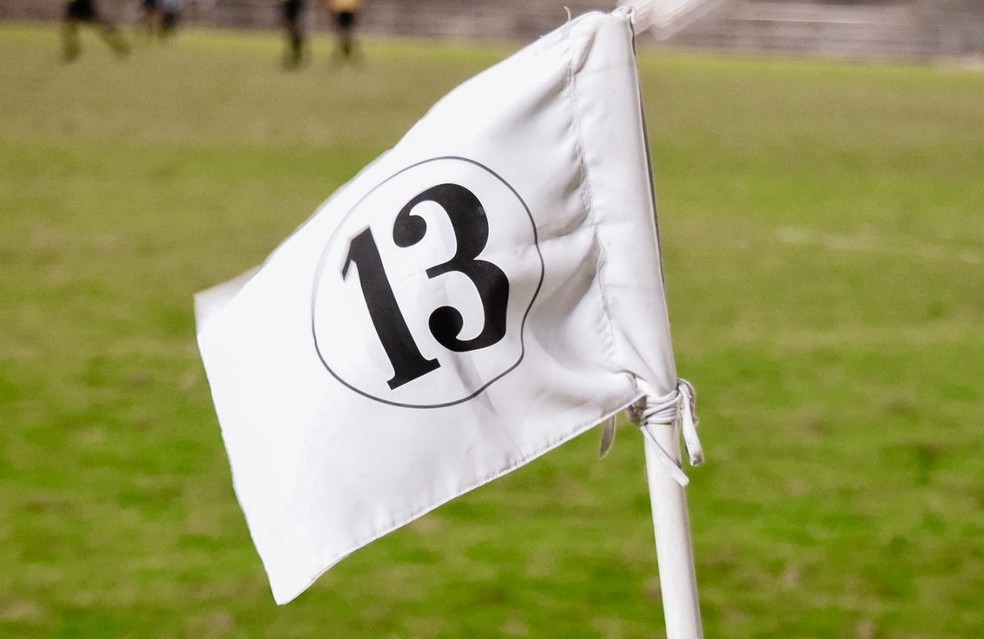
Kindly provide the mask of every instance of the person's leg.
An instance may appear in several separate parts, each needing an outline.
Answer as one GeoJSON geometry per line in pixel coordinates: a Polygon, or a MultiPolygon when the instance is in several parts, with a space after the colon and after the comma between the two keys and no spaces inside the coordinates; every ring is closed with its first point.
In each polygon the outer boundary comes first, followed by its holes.
{"type": "Polygon", "coordinates": [[[289,68],[294,68],[300,64],[304,55],[304,35],[301,21],[303,8],[303,4],[296,0],[289,0],[284,3],[282,19],[286,42],[286,48],[284,56],[284,67],[289,68]]]}
{"type": "Polygon", "coordinates": [[[66,62],[70,62],[76,59],[81,53],[81,44],[79,38],[77,21],[67,12],[62,19],[61,27],[62,47],[62,54],[63,58],[66,62]]]}
{"type": "Polygon", "coordinates": [[[293,59],[295,64],[299,64],[302,60],[304,53],[304,39],[300,24],[295,23],[291,36],[291,46],[293,59]]]}
{"type": "Polygon", "coordinates": [[[178,8],[168,7],[163,10],[161,21],[160,33],[161,37],[169,37],[175,32],[180,19],[180,12],[178,8]]]}
{"type": "Polygon", "coordinates": [[[351,12],[341,12],[336,15],[336,24],[338,32],[339,44],[339,50],[343,58],[347,60],[351,58],[354,50],[354,35],[353,35],[355,19],[355,14],[351,12]]]}
{"type": "Polygon", "coordinates": [[[154,35],[158,18],[157,11],[157,4],[156,0],[142,0],[141,5],[142,12],[141,21],[143,28],[148,39],[151,39],[154,35]]]}
{"type": "Polygon", "coordinates": [[[303,57],[303,35],[300,27],[296,20],[294,22],[287,24],[285,29],[287,44],[287,49],[285,52],[284,66],[287,68],[294,68],[299,65],[303,57]]]}
{"type": "Polygon", "coordinates": [[[126,56],[129,52],[129,45],[123,36],[112,21],[108,19],[97,11],[94,6],[91,6],[91,14],[89,17],[89,21],[98,26],[100,32],[103,39],[118,56],[126,56]]]}
{"type": "Polygon", "coordinates": [[[130,51],[129,44],[121,32],[112,23],[103,23],[100,30],[102,36],[104,40],[117,56],[126,56],[130,51]]]}

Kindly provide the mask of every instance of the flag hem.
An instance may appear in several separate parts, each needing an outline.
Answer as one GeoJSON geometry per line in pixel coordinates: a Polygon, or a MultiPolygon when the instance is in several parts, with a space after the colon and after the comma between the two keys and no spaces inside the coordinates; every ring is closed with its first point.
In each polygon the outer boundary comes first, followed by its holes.
{"type": "Polygon", "coordinates": [[[325,573],[350,555],[375,541],[446,504],[523,466],[581,435],[624,410],[644,396],[643,392],[637,392],[628,400],[621,403],[617,408],[606,412],[596,420],[576,428],[553,441],[549,442],[539,449],[517,460],[512,464],[497,471],[469,485],[456,494],[442,500],[410,513],[353,544],[353,549],[322,562],[323,567],[319,569],[300,588],[291,588],[287,595],[279,594],[272,588],[275,600],[278,605],[284,605],[294,600],[314,585],[325,573]]]}

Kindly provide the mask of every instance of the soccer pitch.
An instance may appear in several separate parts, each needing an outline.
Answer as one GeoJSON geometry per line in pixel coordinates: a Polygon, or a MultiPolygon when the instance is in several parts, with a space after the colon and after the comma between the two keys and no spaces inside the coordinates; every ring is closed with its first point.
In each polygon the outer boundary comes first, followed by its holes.
{"type": "MultiPolygon", "coordinates": [[[[274,33],[185,32],[168,44],[135,43],[129,59],[118,61],[93,33],[83,33],[84,54],[73,64],[60,63],[55,25],[0,25],[0,500],[0,637],[572,637],[635,638],[664,636],[641,436],[624,427],[607,459],[597,461],[598,433],[588,434],[357,552],[287,607],[275,607],[237,503],[194,336],[192,294],[255,266],[341,184],[394,142],[443,94],[520,45],[366,40],[360,67],[333,67],[328,40],[317,37],[309,66],[289,74],[278,67],[282,43],[274,33]]],[[[640,64],[656,184],[669,306],[679,373],[696,384],[707,465],[690,472],[689,496],[705,635],[711,637],[977,638],[984,635],[984,328],[984,74],[959,68],[700,56],[642,48],[640,64]]]]}

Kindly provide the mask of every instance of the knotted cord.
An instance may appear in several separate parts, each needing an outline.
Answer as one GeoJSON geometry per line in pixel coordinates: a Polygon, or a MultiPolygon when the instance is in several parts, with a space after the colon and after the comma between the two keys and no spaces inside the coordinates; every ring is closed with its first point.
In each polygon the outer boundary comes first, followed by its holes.
{"type": "MultiPolygon", "coordinates": [[[[626,409],[628,419],[639,426],[656,447],[655,450],[660,460],[680,486],[687,486],[689,480],[679,464],[659,443],[653,432],[656,427],[680,425],[689,461],[692,466],[699,466],[704,460],[703,450],[699,440],[697,430],[699,419],[696,413],[696,392],[692,384],[684,379],[677,379],[677,385],[668,394],[657,397],[650,391],[626,409]]],[[[611,448],[614,440],[615,418],[613,415],[604,427],[599,457],[604,457],[611,448]]],[[[640,385],[646,390],[645,384],[640,381],[640,385]]]]}

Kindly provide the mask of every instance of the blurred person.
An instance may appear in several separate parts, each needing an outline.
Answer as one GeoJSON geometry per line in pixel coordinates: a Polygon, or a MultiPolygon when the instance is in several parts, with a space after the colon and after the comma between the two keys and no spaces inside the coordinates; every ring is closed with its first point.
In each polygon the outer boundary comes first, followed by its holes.
{"type": "Polygon", "coordinates": [[[101,15],[96,5],[96,0],[66,0],[62,17],[62,39],[64,59],[69,62],[77,58],[81,52],[81,44],[79,36],[79,24],[89,24],[98,28],[102,37],[117,55],[124,56],[129,53],[129,47],[125,40],[111,21],[101,15]]]}
{"type": "Polygon", "coordinates": [[[341,56],[343,60],[353,59],[355,55],[355,46],[354,31],[358,16],[362,4],[362,0],[327,0],[327,7],[338,33],[338,47],[335,54],[341,56]]]}
{"type": "Polygon", "coordinates": [[[144,28],[148,37],[153,37],[156,31],[159,20],[160,9],[158,0],[140,0],[141,17],[140,21],[144,28]]]}
{"type": "MultiPolygon", "coordinates": [[[[156,36],[161,39],[165,39],[173,35],[181,19],[184,6],[184,0],[141,0],[140,5],[143,11],[141,20],[149,37],[156,36]]],[[[196,4],[200,7],[209,10],[214,2],[203,2],[199,0],[196,4]]]]}
{"type": "Polygon", "coordinates": [[[293,69],[300,65],[303,60],[305,51],[305,45],[302,21],[305,10],[305,0],[281,0],[281,22],[283,26],[286,42],[286,48],[284,56],[284,68],[293,69]]]}
{"type": "Polygon", "coordinates": [[[183,0],[157,0],[160,10],[159,34],[163,39],[173,34],[180,20],[183,7],[183,0]]]}

